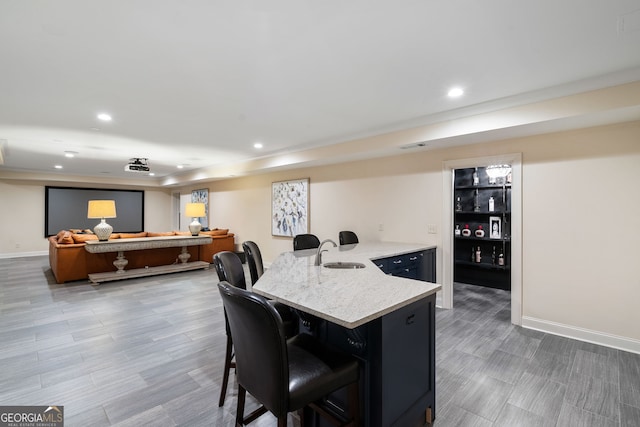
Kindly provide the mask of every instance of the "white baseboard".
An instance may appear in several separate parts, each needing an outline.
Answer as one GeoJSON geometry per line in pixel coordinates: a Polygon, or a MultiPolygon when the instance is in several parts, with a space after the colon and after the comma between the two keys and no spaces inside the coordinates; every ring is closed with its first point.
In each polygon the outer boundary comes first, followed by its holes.
{"type": "Polygon", "coordinates": [[[0,259],[17,258],[29,257],[38,256],[44,256],[48,255],[48,251],[37,251],[35,252],[31,252],[9,253],[0,253],[0,259]]]}
{"type": "Polygon", "coordinates": [[[640,340],[633,339],[582,328],[544,320],[523,316],[522,321],[522,327],[579,340],[630,352],[640,354],[640,340]]]}

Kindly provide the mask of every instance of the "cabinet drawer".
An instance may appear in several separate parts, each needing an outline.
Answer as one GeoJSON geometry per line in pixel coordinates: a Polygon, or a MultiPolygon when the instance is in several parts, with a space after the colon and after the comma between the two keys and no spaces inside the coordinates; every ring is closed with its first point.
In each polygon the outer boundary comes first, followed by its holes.
{"type": "Polygon", "coordinates": [[[371,261],[381,270],[386,274],[391,274],[389,273],[388,264],[388,258],[378,258],[380,259],[375,259],[371,261]]]}

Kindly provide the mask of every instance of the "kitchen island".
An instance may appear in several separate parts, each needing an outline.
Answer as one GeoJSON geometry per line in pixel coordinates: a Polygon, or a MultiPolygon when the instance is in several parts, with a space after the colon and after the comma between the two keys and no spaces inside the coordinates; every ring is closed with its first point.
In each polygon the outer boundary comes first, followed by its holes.
{"type": "MultiPolygon", "coordinates": [[[[253,287],[255,293],[288,305],[316,319],[311,322],[309,332],[338,347],[355,355],[361,362],[361,394],[364,426],[417,426],[431,422],[435,416],[435,293],[441,289],[440,285],[415,279],[434,278],[433,271],[427,270],[435,268],[435,247],[416,244],[394,243],[360,243],[333,248],[325,244],[321,267],[314,265],[317,250],[308,250],[282,253],[271,265],[253,287]],[[327,268],[332,263],[361,263],[365,268],[327,268]]],[[[339,412],[344,406],[345,396],[337,392],[329,398],[339,412]]]]}

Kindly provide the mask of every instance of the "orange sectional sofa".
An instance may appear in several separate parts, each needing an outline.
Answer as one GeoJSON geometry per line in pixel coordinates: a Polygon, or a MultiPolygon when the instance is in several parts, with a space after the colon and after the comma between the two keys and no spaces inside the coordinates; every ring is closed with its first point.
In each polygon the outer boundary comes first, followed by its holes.
{"type": "MultiPolygon", "coordinates": [[[[62,230],[57,235],[49,237],[49,258],[50,266],[57,283],[87,279],[89,274],[107,272],[117,270],[113,263],[118,253],[90,253],[85,250],[85,242],[89,240],[97,240],[97,236],[89,232],[81,233],[76,230],[62,230]]],[[[212,243],[206,245],[192,246],[186,247],[191,255],[190,261],[205,261],[211,264],[214,253],[225,251],[235,251],[234,234],[225,229],[216,229],[209,231],[202,231],[200,235],[207,235],[212,237],[212,243]]],[[[130,251],[124,253],[128,262],[126,269],[141,268],[172,264],[176,261],[178,255],[182,249],[178,247],[171,248],[159,248],[130,251]]],[[[154,237],[176,235],[190,235],[189,232],[172,232],[113,233],[110,239],[142,237],[154,237]]]]}

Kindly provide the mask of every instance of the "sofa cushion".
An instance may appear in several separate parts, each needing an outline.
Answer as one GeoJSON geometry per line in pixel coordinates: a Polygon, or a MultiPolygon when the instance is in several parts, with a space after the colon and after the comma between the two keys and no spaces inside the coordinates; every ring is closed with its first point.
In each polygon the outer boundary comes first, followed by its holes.
{"type": "Polygon", "coordinates": [[[145,237],[153,237],[172,236],[176,234],[172,231],[168,232],[147,232],[147,236],[145,237]]]}
{"type": "Polygon", "coordinates": [[[203,234],[213,236],[220,236],[228,234],[228,229],[213,229],[215,230],[206,231],[202,231],[201,234],[203,234]]]}
{"type": "Polygon", "coordinates": [[[58,234],[57,243],[60,244],[73,244],[74,242],[71,231],[64,230],[59,233],[58,234]]]}
{"type": "Polygon", "coordinates": [[[98,237],[94,234],[78,234],[74,233],[73,235],[72,233],[73,242],[76,243],[84,243],[88,241],[98,240],[98,237]]]}
{"type": "Polygon", "coordinates": [[[147,237],[147,232],[140,232],[138,233],[119,233],[121,239],[130,238],[136,238],[147,237]]]}

